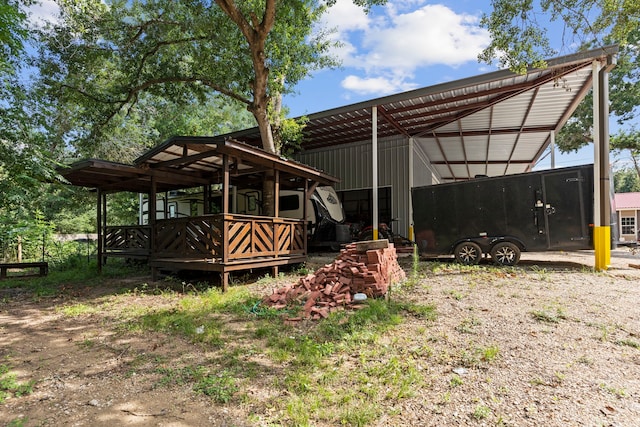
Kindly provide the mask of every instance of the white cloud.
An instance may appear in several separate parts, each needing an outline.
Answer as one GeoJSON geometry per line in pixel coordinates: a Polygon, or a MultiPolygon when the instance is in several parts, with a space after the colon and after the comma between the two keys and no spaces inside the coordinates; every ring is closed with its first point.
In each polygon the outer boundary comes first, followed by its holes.
{"type": "Polygon", "coordinates": [[[343,81],[343,87],[362,93],[374,93],[375,86],[380,89],[379,93],[387,93],[390,87],[398,88],[410,86],[416,69],[437,65],[443,65],[455,68],[471,61],[476,61],[478,53],[489,43],[489,36],[486,30],[479,28],[479,16],[455,12],[442,4],[429,4],[424,0],[396,0],[368,15],[352,4],[352,0],[338,0],[335,6],[329,10],[323,23],[325,28],[333,28],[337,30],[333,36],[342,43],[342,47],[332,53],[342,61],[343,66],[363,70],[365,77],[350,76],[343,81]]]}
{"type": "Polygon", "coordinates": [[[341,81],[341,86],[346,89],[362,95],[370,95],[374,94],[381,95],[388,94],[410,90],[415,88],[415,84],[405,82],[401,79],[397,79],[385,77],[377,77],[363,78],[354,75],[350,75],[341,81]]]}
{"type": "Polygon", "coordinates": [[[55,1],[51,0],[40,0],[40,1],[31,6],[26,10],[29,15],[29,20],[31,24],[39,26],[48,23],[55,23],[58,18],[59,8],[55,1]]]}
{"type": "Polygon", "coordinates": [[[488,33],[477,26],[478,19],[470,15],[458,14],[443,5],[428,5],[409,13],[391,16],[390,25],[384,28],[373,28],[365,37],[363,47],[368,51],[363,55],[368,66],[379,68],[400,68],[411,71],[418,67],[439,64],[457,66],[477,58],[478,53],[489,43],[488,33]]]}

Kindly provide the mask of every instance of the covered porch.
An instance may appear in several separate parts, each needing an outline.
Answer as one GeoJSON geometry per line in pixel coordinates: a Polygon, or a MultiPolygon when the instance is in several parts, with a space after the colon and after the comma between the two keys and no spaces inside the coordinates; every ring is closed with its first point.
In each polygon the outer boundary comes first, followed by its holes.
{"type": "MultiPolygon", "coordinates": [[[[144,154],[131,165],[127,165],[93,159],[79,162],[60,172],[71,184],[95,189],[97,193],[98,267],[100,272],[108,257],[122,257],[147,260],[152,270],[152,279],[156,280],[160,270],[196,270],[220,273],[224,291],[228,286],[230,271],[269,267],[276,276],[280,265],[303,263],[307,256],[307,220],[279,217],[279,189],[296,189],[304,192],[304,201],[308,199],[317,185],[333,185],[339,180],[313,168],[278,156],[233,140],[222,141],[207,137],[174,137],[144,154]],[[148,224],[117,226],[108,223],[107,198],[109,194],[123,191],[148,194],[148,224]],[[168,218],[167,211],[160,214],[157,210],[158,194],[178,190],[199,188],[204,196],[204,214],[180,218],[168,218]],[[233,212],[231,192],[235,188],[253,188],[264,193],[272,192],[273,216],[246,215],[233,212]]],[[[307,218],[305,202],[303,218],[307,218]]]]}

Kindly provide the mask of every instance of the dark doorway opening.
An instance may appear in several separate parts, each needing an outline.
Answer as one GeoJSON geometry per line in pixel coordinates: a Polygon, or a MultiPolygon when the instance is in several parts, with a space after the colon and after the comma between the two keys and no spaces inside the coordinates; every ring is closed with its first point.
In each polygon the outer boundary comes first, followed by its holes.
{"type": "MultiPolygon", "coordinates": [[[[358,223],[364,226],[372,226],[373,213],[373,189],[361,189],[359,190],[350,190],[337,192],[342,203],[345,213],[346,222],[351,223],[358,223]]],[[[383,187],[378,189],[379,222],[388,224],[392,218],[391,187],[383,187]]]]}

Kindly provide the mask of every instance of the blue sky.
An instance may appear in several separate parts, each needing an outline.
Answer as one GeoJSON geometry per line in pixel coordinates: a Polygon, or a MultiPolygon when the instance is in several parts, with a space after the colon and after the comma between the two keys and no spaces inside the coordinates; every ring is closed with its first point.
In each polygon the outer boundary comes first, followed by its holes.
{"type": "MultiPolygon", "coordinates": [[[[325,16],[322,26],[335,30],[332,36],[343,44],[332,53],[341,60],[342,68],[318,71],[297,86],[296,93],[285,97],[284,103],[290,110],[290,116],[300,116],[421,87],[425,87],[494,71],[499,68],[478,61],[477,56],[489,42],[488,33],[478,25],[483,12],[490,13],[490,0],[429,1],[425,0],[390,0],[385,6],[374,7],[368,16],[350,0],[339,0],[325,16]]],[[[593,161],[593,147],[589,146],[576,153],[566,154],[556,153],[555,163],[558,167],[589,163],[593,161]]],[[[574,47],[562,39],[561,23],[548,23],[547,27],[552,43],[560,55],[574,53],[574,47]]],[[[537,168],[550,168],[550,156],[547,152],[537,168]]]]}
{"type": "MultiPolygon", "coordinates": [[[[425,0],[389,0],[385,6],[377,6],[368,14],[353,4],[352,0],[338,0],[324,17],[321,27],[334,30],[331,37],[341,42],[341,47],[331,52],[343,63],[340,68],[315,71],[312,76],[299,83],[294,94],[285,96],[284,103],[289,109],[291,116],[300,116],[383,96],[494,71],[498,68],[477,61],[477,55],[490,42],[487,32],[478,26],[483,12],[490,13],[490,0],[429,1],[425,0]]],[[[564,155],[556,152],[556,166],[565,166],[593,162],[593,148],[587,147],[576,154],[564,155]]],[[[573,53],[575,48],[562,39],[562,29],[560,24],[547,25],[552,43],[560,55],[573,53]]],[[[52,0],[44,0],[41,5],[32,9],[35,18],[51,20],[57,9],[52,0]]],[[[540,163],[542,167],[549,164],[549,155],[540,163]]]]}

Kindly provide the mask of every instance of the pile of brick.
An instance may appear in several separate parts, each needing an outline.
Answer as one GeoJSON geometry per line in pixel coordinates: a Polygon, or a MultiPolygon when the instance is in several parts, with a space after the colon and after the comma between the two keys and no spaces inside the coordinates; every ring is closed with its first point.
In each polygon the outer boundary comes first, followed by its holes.
{"type": "Polygon", "coordinates": [[[277,289],[263,300],[263,304],[277,309],[290,308],[297,305],[302,305],[300,316],[286,319],[290,321],[297,321],[307,318],[315,320],[327,317],[330,312],[347,308],[356,309],[360,307],[359,303],[353,300],[353,296],[357,293],[365,294],[368,298],[384,297],[387,293],[390,285],[405,279],[405,273],[398,264],[396,251],[393,245],[386,240],[359,242],[346,245],[334,262],[320,268],[314,273],[301,278],[297,283],[277,289]]]}

